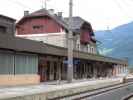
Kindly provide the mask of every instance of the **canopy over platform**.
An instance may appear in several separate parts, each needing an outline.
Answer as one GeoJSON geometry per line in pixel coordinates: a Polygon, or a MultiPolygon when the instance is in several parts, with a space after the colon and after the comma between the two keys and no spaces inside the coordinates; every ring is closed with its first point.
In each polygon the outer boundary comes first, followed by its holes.
{"type": "MultiPolygon", "coordinates": [[[[40,41],[40,42],[35,41],[26,39],[24,39],[16,37],[12,37],[4,35],[0,35],[0,48],[3,49],[7,49],[15,51],[24,52],[29,52],[39,54],[45,54],[59,56],[67,56],[67,48],[60,47],[47,44],[44,43],[40,41]]],[[[102,56],[100,55],[87,53],[78,51],[74,51],[74,58],[78,58],[88,60],[92,60],[97,61],[110,63],[117,64],[123,64],[128,65],[128,61],[126,60],[117,59],[109,57],[102,56]]]]}

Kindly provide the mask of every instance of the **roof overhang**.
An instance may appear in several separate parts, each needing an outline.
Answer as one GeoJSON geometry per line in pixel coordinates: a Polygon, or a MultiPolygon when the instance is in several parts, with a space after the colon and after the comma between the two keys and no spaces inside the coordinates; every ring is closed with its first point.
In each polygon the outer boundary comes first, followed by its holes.
{"type": "Polygon", "coordinates": [[[10,17],[2,15],[0,15],[0,17],[6,18],[14,22],[16,21],[16,20],[10,17]]]}
{"type": "MultiPolygon", "coordinates": [[[[67,58],[67,48],[64,48],[51,45],[47,44],[42,43],[44,42],[39,42],[31,40],[25,39],[14,37],[2,36],[1,34],[0,39],[0,48],[4,49],[8,49],[21,52],[27,52],[39,54],[46,54],[60,56],[66,56],[67,58]]],[[[107,57],[99,55],[86,53],[84,52],[74,51],[74,57],[77,58],[96,61],[103,62],[105,62],[115,64],[123,64],[128,65],[128,64],[127,60],[122,60],[109,57],[107,57]]]]}

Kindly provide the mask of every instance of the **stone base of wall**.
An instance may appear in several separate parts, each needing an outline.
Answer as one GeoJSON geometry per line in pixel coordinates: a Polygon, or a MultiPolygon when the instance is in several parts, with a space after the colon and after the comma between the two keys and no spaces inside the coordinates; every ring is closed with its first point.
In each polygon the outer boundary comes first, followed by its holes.
{"type": "Polygon", "coordinates": [[[0,75],[0,86],[7,86],[20,85],[36,84],[40,83],[40,79],[39,75],[33,75],[35,74],[31,75],[0,75]]]}

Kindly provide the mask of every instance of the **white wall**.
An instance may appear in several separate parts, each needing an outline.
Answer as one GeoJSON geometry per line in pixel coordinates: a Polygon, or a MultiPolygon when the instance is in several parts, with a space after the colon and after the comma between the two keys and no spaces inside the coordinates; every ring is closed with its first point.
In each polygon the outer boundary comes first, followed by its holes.
{"type": "MultiPolygon", "coordinates": [[[[42,42],[57,46],[63,47],[67,47],[67,33],[66,33],[63,31],[59,33],[49,33],[45,34],[47,33],[44,34],[40,33],[42,34],[37,33],[39,34],[25,35],[16,35],[16,36],[25,38],[38,41],[44,41],[42,42]]],[[[74,42],[74,50],[77,50],[90,53],[95,54],[97,53],[96,48],[96,46],[91,44],[84,45],[80,43],[80,34],[78,34],[73,37],[74,39],[73,44],[74,42]]]]}
{"type": "Polygon", "coordinates": [[[29,39],[39,41],[43,41],[41,42],[47,43],[53,45],[64,47],[66,47],[66,36],[65,32],[60,32],[62,33],[54,33],[40,34],[26,35],[18,35],[16,36],[21,37],[29,39]]]}

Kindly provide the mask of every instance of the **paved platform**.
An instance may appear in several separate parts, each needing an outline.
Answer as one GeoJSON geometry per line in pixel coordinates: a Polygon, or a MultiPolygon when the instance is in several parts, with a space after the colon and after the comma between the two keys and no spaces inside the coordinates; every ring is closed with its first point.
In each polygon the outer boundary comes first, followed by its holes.
{"type": "Polygon", "coordinates": [[[69,95],[76,93],[79,93],[85,91],[96,89],[112,85],[118,84],[122,82],[122,79],[120,78],[114,78],[110,79],[103,79],[95,80],[97,79],[93,80],[84,80],[77,82],[79,81],[75,81],[72,83],[67,84],[67,83],[62,84],[58,84],[50,85],[45,83],[43,84],[27,86],[11,87],[4,88],[4,87],[0,89],[0,100],[45,100],[54,98],[62,96],[69,95]]]}

